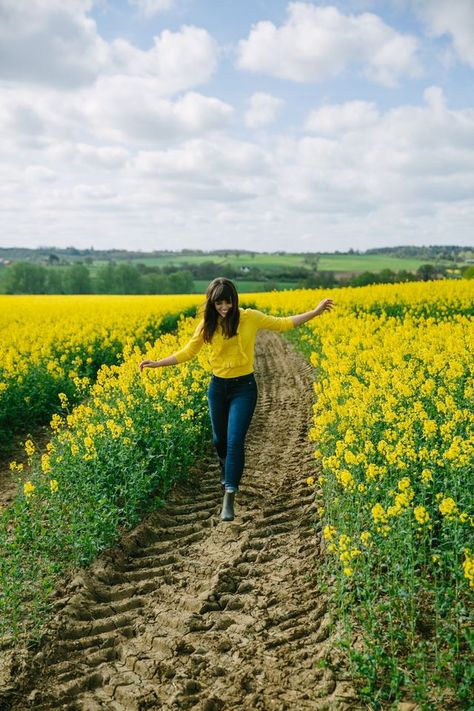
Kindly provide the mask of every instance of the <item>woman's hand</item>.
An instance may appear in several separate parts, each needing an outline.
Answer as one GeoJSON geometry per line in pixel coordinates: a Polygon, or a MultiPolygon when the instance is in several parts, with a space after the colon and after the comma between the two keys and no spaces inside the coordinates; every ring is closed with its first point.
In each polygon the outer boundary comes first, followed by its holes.
{"type": "Polygon", "coordinates": [[[140,372],[142,372],[144,368],[152,368],[157,367],[156,361],[150,360],[142,360],[144,361],[140,362],[139,367],[140,372]]]}
{"type": "Polygon", "coordinates": [[[169,366],[179,364],[175,355],[171,355],[162,359],[158,361],[150,360],[143,360],[139,365],[139,369],[141,373],[144,368],[153,368],[169,366]]]}
{"type": "Polygon", "coordinates": [[[293,315],[292,317],[295,328],[296,327],[307,322],[308,321],[321,314],[325,311],[329,311],[333,308],[334,304],[333,300],[329,298],[322,300],[314,310],[301,314],[293,315]]]}
{"type": "Polygon", "coordinates": [[[329,298],[322,300],[318,305],[314,311],[315,316],[319,315],[325,311],[329,311],[333,308],[334,304],[333,300],[329,298]]]}

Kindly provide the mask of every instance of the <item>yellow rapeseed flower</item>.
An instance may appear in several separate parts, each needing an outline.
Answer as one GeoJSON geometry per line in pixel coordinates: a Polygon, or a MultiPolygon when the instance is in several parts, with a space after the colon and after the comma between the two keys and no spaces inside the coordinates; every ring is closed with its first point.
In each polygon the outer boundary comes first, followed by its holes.
{"type": "Polygon", "coordinates": [[[414,516],[418,522],[422,525],[429,522],[430,520],[430,516],[427,510],[422,506],[416,506],[413,510],[413,511],[414,516]]]}
{"type": "Polygon", "coordinates": [[[330,525],[326,525],[323,530],[323,538],[326,540],[332,540],[337,532],[335,527],[330,525]]]}
{"type": "Polygon", "coordinates": [[[376,503],[371,510],[372,516],[375,523],[382,523],[386,522],[387,518],[386,512],[384,508],[380,503],[376,503]]]}
{"type": "Polygon", "coordinates": [[[34,456],[35,450],[35,446],[32,440],[28,439],[25,443],[25,448],[26,454],[30,457],[34,456]]]}
{"type": "Polygon", "coordinates": [[[337,478],[340,483],[343,487],[345,489],[349,491],[353,491],[355,487],[355,481],[351,473],[347,470],[342,470],[337,473],[337,478]]]}
{"type": "Polygon", "coordinates": [[[439,510],[444,517],[450,517],[457,513],[458,509],[455,501],[450,497],[446,497],[448,498],[443,498],[439,506],[439,510]]]}
{"type": "Polygon", "coordinates": [[[465,559],[462,565],[463,565],[464,574],[465,578],[469,581],[469,586],[474,588],[474,555],[469,548],[464,548],[465,559]]]}
{"type": "Polygon", "coordinates": [[[349,545],[351,541],[351,538],[346,534],[341,534],[340,533],[338,545],[339,543],[339,550],[344,551],[348,550],[349,545]]]}
{"type": "Polygon", "coordinates": [[[31,481],[27,481],[26,483],[25,481],[23,488],[24,494],[27,499],[31,497],[31,496],[34,492],[36,488],[36,487],[31,481]]]}
{"type": "Polygon", "coordinates": [[[424,469],[421,473],[421,477],[422,481],[424,484],[428,484],[433,481],[433,477],[432,472],[428,469],[424,469]]]}
{"type": "Polygon", "coordinates": [[[49,473],[51,470],[51,462],[50,455],[48,454],[43,454],[41,458],[41,468],[44,473],[49,473]]]}

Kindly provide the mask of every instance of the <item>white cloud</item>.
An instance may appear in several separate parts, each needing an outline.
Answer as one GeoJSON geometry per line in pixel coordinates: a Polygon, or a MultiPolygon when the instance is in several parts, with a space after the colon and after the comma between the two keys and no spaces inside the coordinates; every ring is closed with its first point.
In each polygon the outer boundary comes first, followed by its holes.
{"type": "Polygon", "coordinates": [[[379,115],[375,104],[371,102],[361,101],[352,101],[337,105],[327,105],[310,112],[305,125],[307,131],[317,133],[330,134],[354,130],[364,130],[372,124],[377,121],[379,115]]]}
{"type": "Polygon", "coordinates": [[[248,176],[265,173],[267,169],[267,156],[265,151],[252,143],[233,140],[223,136],[218,140],[198,139],[184,142],[175,148],[158,151],[139,151],[132,165],[138,172],[152,176],[182,176],[186,178],[193,177],[199,180],[213,181],[219,180],[224,176],[233,177],[237,180],[241,180],[244,175],[248,176]]]}
{"type": "Polygon", "coordinates": [[[206,82],[217,68],[218,45],[205,29],[185,25],[175,32],[165,30],[153,38],[153,47],[143,50],[120,38],[108,43],[99,35],[95,22],[86,14],[93,2],[75,0],[65,3],[60,0],[0,0],[0,78],[10,82],[47,86],[60,89],[73,89],[92,85],[103,75],[151,76],[156,79],[155,90],[164,95],[171,95],[206,82]]]}
{"type": "MultiPolygon", "coordinates": [[[[405,105],[384,111],[365,101],[320,106],[311,113],[311,135],[260,136],[261,142],[231,139],[223,130],[187,140],[185,130],[160,148],[149,148],[124,130],[122,143],[80,140],[45,140],[37,145],[33,160],[31,148],[12,144],[10,135],[6,135],[0,172],[0,196],[4,234],[13,235],[15,243],[31,240],[31,224],[38,243],[111,245],[129,247],[132,239],[144,249],[166,246],[160,235],[166,234],[167,245],[209,248],[225,245],[264,249],[340,249],[399,243],[470,243],[474,214],[471,197],[474,191],[474,109],[450,110],[439,86],[426,88],[422,106],[405,105]]],[[[171,115],[185,111],[179,102],[164,100],[171,115]]]]}
{"type": "Polygon", "coordinates": [[[238,51],[238,64],[240,68],[298,82],[317,82],[337,75],[344,71],[349,64],[359,64],[370,79],[387,86],[396,85],[402,76],[414,77],[419,75],[421,70],[417,57],[418,42],[415,37],[398,33],[382,21],[378,16],[368,13],[346,16],[333,6],[320,7],[300,2],[293,2],[288,5],[288,18],[285,24],[277,28],[271,21],[262,21],[253,26],[248,39],[240,41],[238,51]]]}
{"type": "MultiPolygon", "coordinates": [[[[123,77],[104,77],[92,88],[75,95],[65,97],[53,92],[33,93],[27,96],[23,91],[18,97],[11,90],[7,94],[11,102],[0,111],[0,126],[8,140],[40,149],[60,141],[94,144],[96,142],[116,143],[122,147],[142,142],[177,140],[223,129],[227,126],[233,111],[233,107],[218,99],[189,91],[175,100],[161,97],[155,87],[153,78],[123,77]]],[[[0,89],[0,105],[2,95],[0,89]]]]}
{"type": "Polygon", "coordinates": [[[38,182],[51,182],[57,180],[58,178],[57,174],[49,168],[43,165],[30,165],[25,168],[24,175],[27,181],[38,182]]]}
{"type": "Polygon", "coordinates": [[[278,113],[284,102],[280,99],[264,92],[255,92],[250,98],[248,102],[249,106],[248,110],[245,112],[244,117],[245,124],[250,128],[257,128],[271,124],[275,121],[278,113]]]}
{"type": "Polygon", "coordinates": [[[453,48],[459,60],[474,68],[474,2],[470,0],[417,0],[415,5],[425,23],[429,33],[435,37],[440,37],[446,34],[451,36],[453,48]]]}
{"type": "Polygon", "coordinates": [[[215,71],[217,63],[217,44],[206,30],[191,26],[182,26],[179,32],[164,31],[158,36],[154,36],[154,44],[151,49],[144,51],[130,44],[127,40],[121,39],[115,40],[111,46],[111,63],[108,74],[121,75],[147,77],[152,77],[156,80],[155,91],[170,95],[199,84],[205,83],[215,71]]]}
{"type": "Polygon", "coordinates": [[[107,43],[98,35],[95,23],[86,13],[92,3],[87,1],[75,0],[65,3],[61,0],[0,0],[0,75],[2,79],[44,84],[66,88],[74,87],[90,83],[107,64],[109,59],[109,49],[107,43]]]}
{"type": "MultiPolygon", "coordinates": [[[[284,102],[273,94],[275,82],[250,89],[242,120],[237,122],[230,99],[234,76],[221,94],[218,74],[210,95],[195,89],[207,83],[216,71],[220,49],[206,29],[190,26],[159,32],[147,48],[134,45],[131,39],[104,40],[89,13],[92,0],[0,0],[0,206],[3,236],[13,244],[64,244],[158,248],[241,246],[260,249],[340,249],[398,243],[468,243],[472,240],[474,176],[474,108],[451,109],[440,87],[427,86],[422,105],[401,105],[386,111],[375,103],[364,84],[364,100],[332,101],[330,89],[317,98],[306,119],[299,117],[298,95],[308,91],[288,86],[287,109],[278,124],[278,135],[270,130],[284,102]],[[290,116],[291,127],[282,123],[290,116]]],[[[301,3],[290,4],[285,24],[258,23],[240,47],[240,66],[303,82],[327,78],[354,66],[373,80],[388,86],[418,71],[417,46],[412,37],[398,33],[373,14],[344,15],[335,8],[301,3]]],[[[355,81],[350,97],[361,96],[355,81]]],[[[433,7],[442,8],[441,0],[433,0],[433,7]]]]}
{"type": "Polygon", "coordinates": [[[193,27],[184,27],[178,32],[164,32],[154,39],[154,46],[145,52],[120,39],[110,46],[108,67],[88,84],[66,92],[62,86],[45,86],[11,80],[0,85],[0,130],[16,143],[39,147],[60,141],[94,144],[95,140],[110,142],[165,140],[204,134],[208,131],[225,128],[233,110],[231,106],[213,97],[204,96],[195,92],[179,93],[207,80],[215,68],[217,49],[214,42],[207,32],[193,27]],[[170,99],[177,93],[179,98],[170,99]]]}
{"type": "Polygon", "coordinates": [[[72,193],[73,198],[76,198],[86,203],[91,200],[94,201],[99,201],[108,200],[115,197],[116,193],[108,184],[79,184],[74,186],[72,193]]]}
{"type": "Polygon", "coordinates": [[[175,0],[129,0],[129,3],[133,6],[137,7],[144,16],[149,17],[162,12],[167,11],[173,7],[175,0]]]}
{"type": "Polygon", "coordinates": [[[439,205],[465,201],[474,190],[474,109],[449,110],[440,87],[430,87],[424,92],[425,106],[401,106],[380,114],[372,104],[356,102],[357,111],[354,112],[354,102],[326,106],[311,112],[307,125],[314,133],[331,134],[331,138],[323,137],[304,137],[285,149],[285,162],[292,153],[296,157],[288,175],[284,173],[283,188],[295,204],[312,206],[322,210],[357,210],[358,205],[376,212],[385,207],[396,205],[402,209],[435,212],[439,205]]]}
{"type": "Polygon", "coordinates": [[[82,143],[75,144],[75,149],[71,158],[78,163],[92,168],[96,167],[105,168],[112,170],[125,167],[126,163],[130,156],[130,151],[120,146],[110,146],[100,145],[100,146],[82,143]]]}
{"type": "Polygon", "coordinates": [[[223,129],[228,123],[233,111],[231,106],[216,98],[204,96],[194,92],[188,92],[175,100],[162,98],[153,78],[125,77],[115,76],[101,78],[97,83],[96,89],[87,96],[83,104],[83,111],[93,135],[108,141],[158,141],[178,139],[195,135],[200,135],[213,130],[223,129]]]}

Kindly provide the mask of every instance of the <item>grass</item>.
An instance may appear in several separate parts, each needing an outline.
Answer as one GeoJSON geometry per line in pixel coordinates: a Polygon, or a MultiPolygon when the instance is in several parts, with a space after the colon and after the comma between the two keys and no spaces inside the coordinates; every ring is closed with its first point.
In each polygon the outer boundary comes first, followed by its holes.
{"type": "MultiPolygon", "coordinates": [[[[184,263],[197,264],[210,261],[222,265],[230,265],[238,269],[243,267],[256,268],[270,272],[292,267],[311,269],[304,256],[300,254],[257,254],[253,257],[247,254],[223,256],[210,254],[204,255],[179,255],[160,257],[145,257],[141,259],[129,260],[133,263],[141,263],[151,266],[174,266],[178,269],[183,267],[184,263]]],[[[323,271],[349,272],[360,273],[366,271],[378,272],[384,269],[416,271],[418,267],[430,260],[424,260],[413,258],[404,258],[381,255],[334,254],[321,256],[318,263],[318,270],[323,271]]],[[[95,261],[91,267],[95,268],[105,262],[95,261]]],[[[454,266],[453,262],[445,261],[446,266],[454,266]]]]}
{"type": "MultiPolygon", "coordinates": [[[[284,282],[276,280],[274,281],[268,282],[245,280],[237,279],[235,282],[238,289],[239,293],[245,293],[264,292],[270,290],[277,286],[278,290],[291,289],[297,288],[297,282],[284,282]]],[[[194,280],[195,288],[194,293],[200,293],[204,294],[208,285],[210,280],[194,280]]]]}

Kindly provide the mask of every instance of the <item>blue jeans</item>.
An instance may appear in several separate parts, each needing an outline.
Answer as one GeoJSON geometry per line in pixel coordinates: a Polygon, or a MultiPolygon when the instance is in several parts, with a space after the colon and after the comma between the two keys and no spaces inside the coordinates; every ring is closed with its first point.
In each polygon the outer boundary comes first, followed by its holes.
{"type": "Polygon", "coordinates": [[[224,462],[225,482],[225,490],[237,492],[242,475],[245,461],[244,452],[245,438],[256,406],[258,391],[255,376],[251,374],[234,378],[222,378],[212,375],[208,390],[208,399],[213,435],[213,440],[219,459],[224,462]]]}

